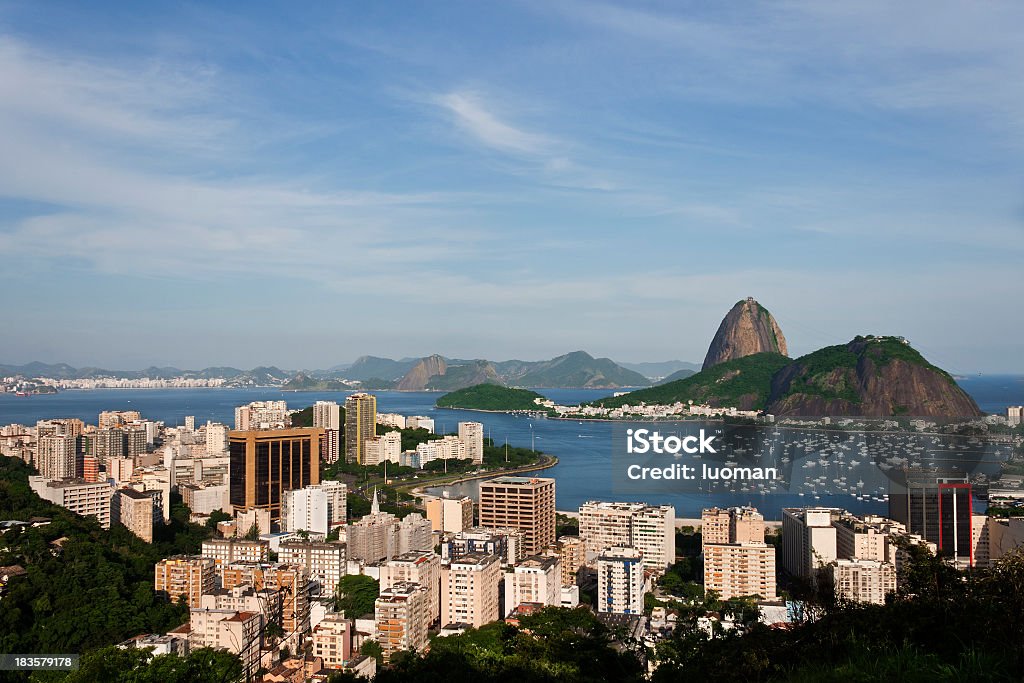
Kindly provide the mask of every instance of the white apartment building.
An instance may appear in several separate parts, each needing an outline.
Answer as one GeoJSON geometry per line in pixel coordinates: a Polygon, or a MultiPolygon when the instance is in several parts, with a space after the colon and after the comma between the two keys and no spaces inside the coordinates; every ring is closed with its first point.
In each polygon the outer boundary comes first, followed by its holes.
{"type": "Polygon", "coordinates": [[[410,416],[406,418],[406,428],[411,429],[424,429],[429,432],[434,433],[435,429],[435,424],[433,419],[425,416],[410,416]]]}
{"type": "Polygon", "coordinates": [[[483,424],[478,422],[460,422],[458,425],[458,437],[466,446],[466,457],[470,459],[475,464],[483,464],[484,430],[483,424]]]}
{"type": "Polygon", "coordinates": [[[235,412],[235,429],[239,431],[279,429],[285,429],[291,424],[286,401],[257,401],[244,406],[236,407],[235,412]]]}
{"type": "Polygon", "coordinates": [[[429,623],[433,623],[439,619],[440,613],[441,558],[431,550],[426,550],[397,555],[380,568],[380,588],[383,590],[401,582],[415,583],[427,590],[430,598],[429,623]]]}
{"type": "Polygon", "coordinates": [[[416,583],[398,582],[381,591],[375,603],[375,616],[376,638],[381,648],[385,662],[389,661],[392,655],[398,651],[411,650],[421,651],[428,645],[428,629],[430,622],[430,599],[427,588],[416,583]]]}
{"type": "Polygon", "coordinates": [[[228,429],[227,425],[208,421],[204,428],[205,444],[205,455],[212,457],[222,455],[227,451],[228,443],[228,429]]]}
{"type": "Polygon", "coordinates": [[[41,476],[48,481],[76,477],[77,438],[75,436],[60,434],[45,435],[38,438],[35,465],[41,476]]]}
{"type": "Polygon", "coordinates": [[[400,430],[405,429],[407,425],[405,416],[394,413],[377,413],[376,420],[378,424],[393,427],[400,430]]]}
{"type": "Polygon", "coordinates": [[[328,430],[341,430],[340,409],[340,405],[332,401],[316,401],[313,407],[313,427],[328,430]]]}
{"type": "Polygon", "coordinates": [[[104,529],[109,529],[111,522],[111,500],[114,490],[108,482],[87,482],[81,479],[67,479],[56,481],[46,481],[42,476],[30,476],[29,480],[31,489],[43,499],[67,509],[79,515],[95,517],[104,529]]]}
{"type": "Polygon", "coordinates": [[[280,524],[283,530],[291,532],[303,530],[313,533],[326,534],[335,527],[344,525],[346,520],[347,487],[343,482],[330,480],[300,489],[285,492],[282,503],[280,524]]]}
{"type": "Polygon", "coordinates": [[[558,556],[532,556],[525,559],[504,573],[504,617],[508,617],[518,606],[528,602],[548,606],[559,606],[561,602],[561,564],[558,556]]]}
{"type": "Polygon", "coordinates": [[[321,542],[298,540],[281,541],[279,546],[278,561],[285,564],[295,564],[302,565],[308,574],[310,579],[319,585],[321,596],[335,596],[341,578],[346,572],[346,547],[344,543],[336,542],[321,542]]]}
{"type": "Polygon", "coordinates": [[[895,566],[887,562],[865,559],[840,559],[829,566],[828,570],[831,574],[837,597],[841,599],[881,605],[885,603],[885,596],[889,593],[895,592],[897,583],[895,566]]]}
{"type": "Polygon", "coordinates": [[[645,582],[642,555],[636,548],[619,546],[606,549],[597,557],[598,589],[597,612],[602,613],[629,614],[638,615],[643,613],[643,598],[645,582]]]}
{"type": "Polygon", "coordinates": [[[462,460],[468,458],[466,445],[458,436],[446,435],[441,439],[433,440],[417,445],[416,449],[419,459],[421,468],[435,460],[457,459],[462,460]]]}
{"type": "Polygon", "coordinates": [[[401,434],[397,431],[392,431],[376,437],[366,439],[365,444],[364,465],[377,465],[386,461],[396,464],[400,464],[401,448],[401,434]]]}
{"type": "Polygon", "coordinates": [[[816,578],[818,571],[837,559],[837,534],[832,522],[843,511],[833,508],[783,508],[782,532],[783,552],[783,566],[791,575],[811,579],[816,578]]]}
{"type": "Polygon", "coordinates": [[[477,628],[485,624],[499,619],[499,583],[502,576],[498,556],[472,553],[451,562],[448,566],[442,568],[441,581],[441,627],[451,624],[464,624],[477,628]]]}
{"type": "Polygon", "coordinates": [[[661,572],[675,562],[675,513],[673,505],[652,506],[636,503],[590,501],[581,505],[579,513],[580,537],[584,544],[588,559],[592,559],[608,548],[615,547],[632,546],[642,553],[644,567],[661,572]]]}
{"type": "Polygon", "coordinates": [[[269,555],[269,542],[260,540],[254,541],[239,539],[230,539],[214,538],[203,541],[201,547],[201,557],[214,559],[215,567],[219,567],[237,562],[267,562],[269,555]]]}

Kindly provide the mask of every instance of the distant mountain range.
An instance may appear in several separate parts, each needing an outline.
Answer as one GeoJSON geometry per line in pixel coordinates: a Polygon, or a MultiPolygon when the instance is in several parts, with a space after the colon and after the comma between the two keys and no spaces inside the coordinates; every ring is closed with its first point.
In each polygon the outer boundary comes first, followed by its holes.
{"type": "Polygon", "coordinates": [[[389,389],[450,391],[479,384],[552,388],[612,388],[649,386],[653,380],[664,379],[663,372],[692,372],[698,365],[679,361],[632,364],[650,375],[631,369],[606,358],[595,358],[584,351],[576,351],[549,360],[539,361],[508,360],[500,361],[454,359],[435,354],[422,358],[405,358],[398,360],[373,356],[364,356],[349,364],[339,364],[325,370],[286,371],[274,366],[244,370],[232,367],[212,367],[199,370],[189,370],[172,367],[151,367],[140,370],[110,370],[96,367],[76,368],[66,364],[48,364],[37,362],[21,365],[0,365],[0,376],[45,377],[64,380],[110,378],[135,379],[164,379],[183,378],[206,379],[224,378],[228,386],[280,386],[287,390],[307,391],[348,389],[358,386],[374,390],[389,389]]]}

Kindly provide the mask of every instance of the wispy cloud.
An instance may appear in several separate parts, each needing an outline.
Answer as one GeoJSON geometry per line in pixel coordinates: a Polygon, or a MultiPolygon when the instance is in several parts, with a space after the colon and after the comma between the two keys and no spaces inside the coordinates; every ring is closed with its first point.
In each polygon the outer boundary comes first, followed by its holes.
{"type": "Polygon", "coordinates": [[[530,156],[548,156],[558,144],[548,136],[527,131],[502,120],[483,103],[481,98],[476,92],[456,91],[439,96],[436,101],[453,115],[455,123],[479,142],[487,146],[501,151],[530,156]]]}

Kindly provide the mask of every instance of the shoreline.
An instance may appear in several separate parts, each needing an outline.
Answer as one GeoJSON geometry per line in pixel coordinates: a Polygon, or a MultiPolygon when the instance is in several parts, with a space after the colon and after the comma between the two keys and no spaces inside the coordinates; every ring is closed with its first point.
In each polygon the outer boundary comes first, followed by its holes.
{"type": "MultiPolygon", "coordinates": [[[[551,468],[559,463],[557,456],[544,453],[539,463],[524,466],[507,470],[482,472],[464,475],[450,481],[439,481],[419,483],[408,488],[408,492],[421,502],[427,499],[433,499],[439,496],[423,492],[424,488],[439,486],[451,486],[475,480],[501,476],[509,476],[523,473],[543,470],[551,468]]],[[[407,487],[396,487],[400,490],[407,487]]]]}

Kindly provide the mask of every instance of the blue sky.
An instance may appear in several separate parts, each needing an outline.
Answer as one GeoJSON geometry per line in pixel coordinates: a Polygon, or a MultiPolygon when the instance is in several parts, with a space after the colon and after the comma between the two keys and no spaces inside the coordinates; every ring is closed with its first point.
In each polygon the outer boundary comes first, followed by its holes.
{"type": "Polygon", "coordinates": [[[578,349],[624,361],[702,358],[721,318],[736,300],[752,294],[776,315],[796,355],[864,333],[902,334],[936,363],[956,372],[1023,372],[1024,141],[1023,6],[1019,3],[605,3],[528,1],[502,3],[188,4],[0,2],[0,296],[5,313],[0,362],[47,361],[129,368],[152,364],[325,367],[365,354],[539,359],[578,349]]]}

